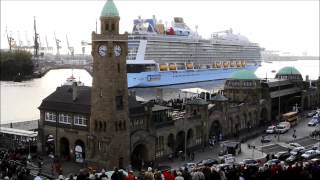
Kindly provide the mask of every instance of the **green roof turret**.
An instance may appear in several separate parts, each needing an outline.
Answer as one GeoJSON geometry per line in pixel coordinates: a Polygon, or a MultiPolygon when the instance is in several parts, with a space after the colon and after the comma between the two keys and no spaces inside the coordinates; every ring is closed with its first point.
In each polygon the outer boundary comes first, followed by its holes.
{"type": "Polygon", "coordinates": [[[259,78],[255,75],[254,71],[244,70],[240,70],[235,72],[229,77],[229,79],[242,80],[258,80],[259,78]]]}
{"type": "Polygon", "coordinates": [[[101,15],[99,16],[104,17],[118,17],[119,15],[117,8],[114,3],[113,0],[107,0],[107,1],[104,6],[101,12],[101,15]]]}
{"type": "Polygon", "coordinates": [[[292,67],[286,67],[282,68],[278,71],[276,75],[301,75],[301,74],[296,68],[292,67]]]}

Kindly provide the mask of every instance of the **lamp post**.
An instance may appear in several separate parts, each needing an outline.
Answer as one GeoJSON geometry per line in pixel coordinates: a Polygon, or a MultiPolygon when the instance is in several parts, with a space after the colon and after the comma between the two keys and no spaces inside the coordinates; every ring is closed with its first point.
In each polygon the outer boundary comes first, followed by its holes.
{"type": "Polygon", "coordinates": [[[29,136],[27,140],[28,140],[28,160],[32,159],[31,158],[30,149],[30,144],[31,138],[29,136]]]}

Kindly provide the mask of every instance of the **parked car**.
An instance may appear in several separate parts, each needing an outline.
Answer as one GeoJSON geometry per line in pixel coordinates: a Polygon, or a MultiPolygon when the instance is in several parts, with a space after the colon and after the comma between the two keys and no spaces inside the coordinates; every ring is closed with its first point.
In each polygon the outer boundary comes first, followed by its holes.
{"type": "Polygon", "coordinates": [[[270,166],[274,164],[279,164],[281,161],[278,159],[272,159],[268,161],[263,165],[265,165],[270,166]]]}
{"type": "Polygon", "coordinates": [[[318,123],[318,119],[314,118],[313,118],[308,122],[308,126],[316,126],[318,123]]]}
{"type": "Polygon", "coordinates": [[[261,141],[261,143],[268,143],[272,141],[272,137],[268,136],[262,136],[261,141]]]}
{"type": "Polygon", "coordinates": [[[320,150],[320,142],[316,143],[315,143],[312,148],[314,150],[320,150]]]}
{"type": "Polygon", "coordinates": [[[290,128],[291,127],[284,124],[278,124],[276,127],[276,131],[275,129],[276,133],[281,133],[279,134],[286,133],[290,128]]]}
{"type": "Polygon", "coordinates": [[[307,159],[308,159],[308,160],[313,158],[317,156],[319,154],[315,151],[317,150],[309,150],[305,152],[301,155],[302,158],[307,159]]]}
{"type": "Polygon", "coordinates": [[[300,154],[306,149],[303,147],[297,147],[293,149],[289,152],[291,153],[289,154],[294,155],[300,154]]]}
{"type": "Polygon", "coordinates": [[[308,113],[307,112],[307,117],[312,117],[317,114],[317,111],[312,111],[308,113]]]}
{"type": "Polygon", "coordinates": [[[279,152],[275,154],[275,157],[281,161],[283,161],[287,159],[290,155],[291,154],[287,151],[281,151],[283,152],[279,152]]]}
{"type": "Polygon", "coordinates": [[[289,148],[291,150],[298,147],[304,147],[300,145],[301,144],[295,143],[289,143],[288,149],[289,148]]]}
{"type": "Polygon", "coordinates": [[[186,168],[187,168],[189,172],[193,172],[191,171],[195,168],[193,167],[196,167],[196,164],[191,162],[192,163],[186,163],[182,166],[186,168]]]}
{"type": "Polygon", "coordinates": [[[271,125],[273,126],[269,126],[266,131],[267,134],[271,134],[275,133],[276,127],[277,126],[271,125]]]}
{"type": "Polygon", "coordinates": [[[219,164],[219,162],[217,160],[213,159],[205,159],[207,160],[203,160],[196,164],[199,166],[210,166],[210,167],[215,164],[219,164]]]}
{"type": "Polygon", "coordinates": [[[245,165],[250,166],[254,166],[258,167],[259,165],[259,164],[256,160],[252,159],[245,159],[241,162],[245,165]]]}
{"type": "Polygon", "coordinates": [[[300,158],[300,156],[298,155],[292,155],[288,157],[285,161],[285,162],[290,164],[295,162],[299,160],[300,158]]]}

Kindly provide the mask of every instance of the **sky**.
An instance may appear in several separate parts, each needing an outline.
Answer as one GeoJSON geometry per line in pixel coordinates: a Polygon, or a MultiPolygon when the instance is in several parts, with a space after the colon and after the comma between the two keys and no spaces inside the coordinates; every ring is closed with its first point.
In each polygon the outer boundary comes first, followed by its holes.
{"type": "MultiPolygon", "coordinates": [[[[267,50],[273,50],[283,52],[288,52],[293,55],[300,55],[305,52],[309,55],[314,55],[319,56],[319,0],[273,0],[267,1],[259,0],[255,1],[251,0],[244,1],[240,0],[234,1],[229,0],[225,1],[211,0],[178,0],[174,1],[166,0],[159,1],[153,0],[114,0],[120,15],[120,32],[132,32],[133,20],[140,16],[143,18],[151,18],[154,14],[157,19],[166,22],[170,25],[174,17],[183,17],[185,22],[191,29],[195,30],[195,26],[198,25],[198,33],[205,38],[209,38],[212,33],[232,28],[234,33],[240,34],[245,36],[252,42],[257,43],[267,50]]],[[[47,0],[37,0],[33,1],[25,0],[20,1],[16,0],[1,0],[1,48],[8,48],[6,36],[6,31],[16,40],[20,39],[25,46],[28,40],[33,42],[33,18],[36,17],[37,25],[37,30],[40,35],[40,41],[44,47],[46,35],[50,47],[54,45],[54,32],[60,41],[63,48],[67,48],[66,35],[68,36],[70,46],[75,46],[75,53],[81,53],[81,41],[84,40],[90,42],[91,36],[91,32],[96,30],[96,20],[98,23],[98,31],[100,26],[99,19],[101,11],[106,0],[71,0],[67,1],[57,0],[53,1],[47,0]]]]}

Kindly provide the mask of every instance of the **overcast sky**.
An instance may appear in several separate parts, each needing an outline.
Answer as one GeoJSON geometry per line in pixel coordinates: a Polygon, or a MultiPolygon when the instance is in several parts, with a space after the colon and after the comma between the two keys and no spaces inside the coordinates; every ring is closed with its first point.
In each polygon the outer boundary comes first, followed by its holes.
{"type": "MultiPolygon", "coordinates": [[[[236,1],[184,0],[172,1],[166,0],[162,1],[130,0],[114,0],[119,12],[121,18],[120,23],[120,32],[126,31],[131,32],[134,18],[135,20],[139,15],[143,18],[151,18],[155,14],[157,19],[166,22],[170,25],[174,17],[183,17],[188,26],[194,30],[196,25],[198,25],[198,32],[203,37],[208,38],[212,32],[224,30],[232,28],[235,33],[239,33],[248,37],[251,42],[259,43],[262,47],[268,50],[277,50],[297,55],[307,52],[310,55],[319,55],[319,0],[299,0],[292,1],[288,0],[278,1],[273,0],[269,1],[236,1]]],[[[1,48],[8,48],[5,34],[6,26],[8,31],[16,40],[20,38],[25,45],[27,39],[32,42],[33,38],[33,17],[36,16],[38,30],[42,44],[45,46],[45,37],[46,35],[50,46],[54,46],[54,32],[56,32],[56,37],[62,41],[61,45],[66,49],[66,33],[68,36],[70,45],[76,47],[76,53],[80,53],[81,45],[81,40],[91,41],[91,32],[95,30],[96,22],[97,18],[99,27],[99,16],[105,2],[105,0],[81,0],[63,1],[59,0],[53,1],[33,1],[1,0],[1,48]]]]}

